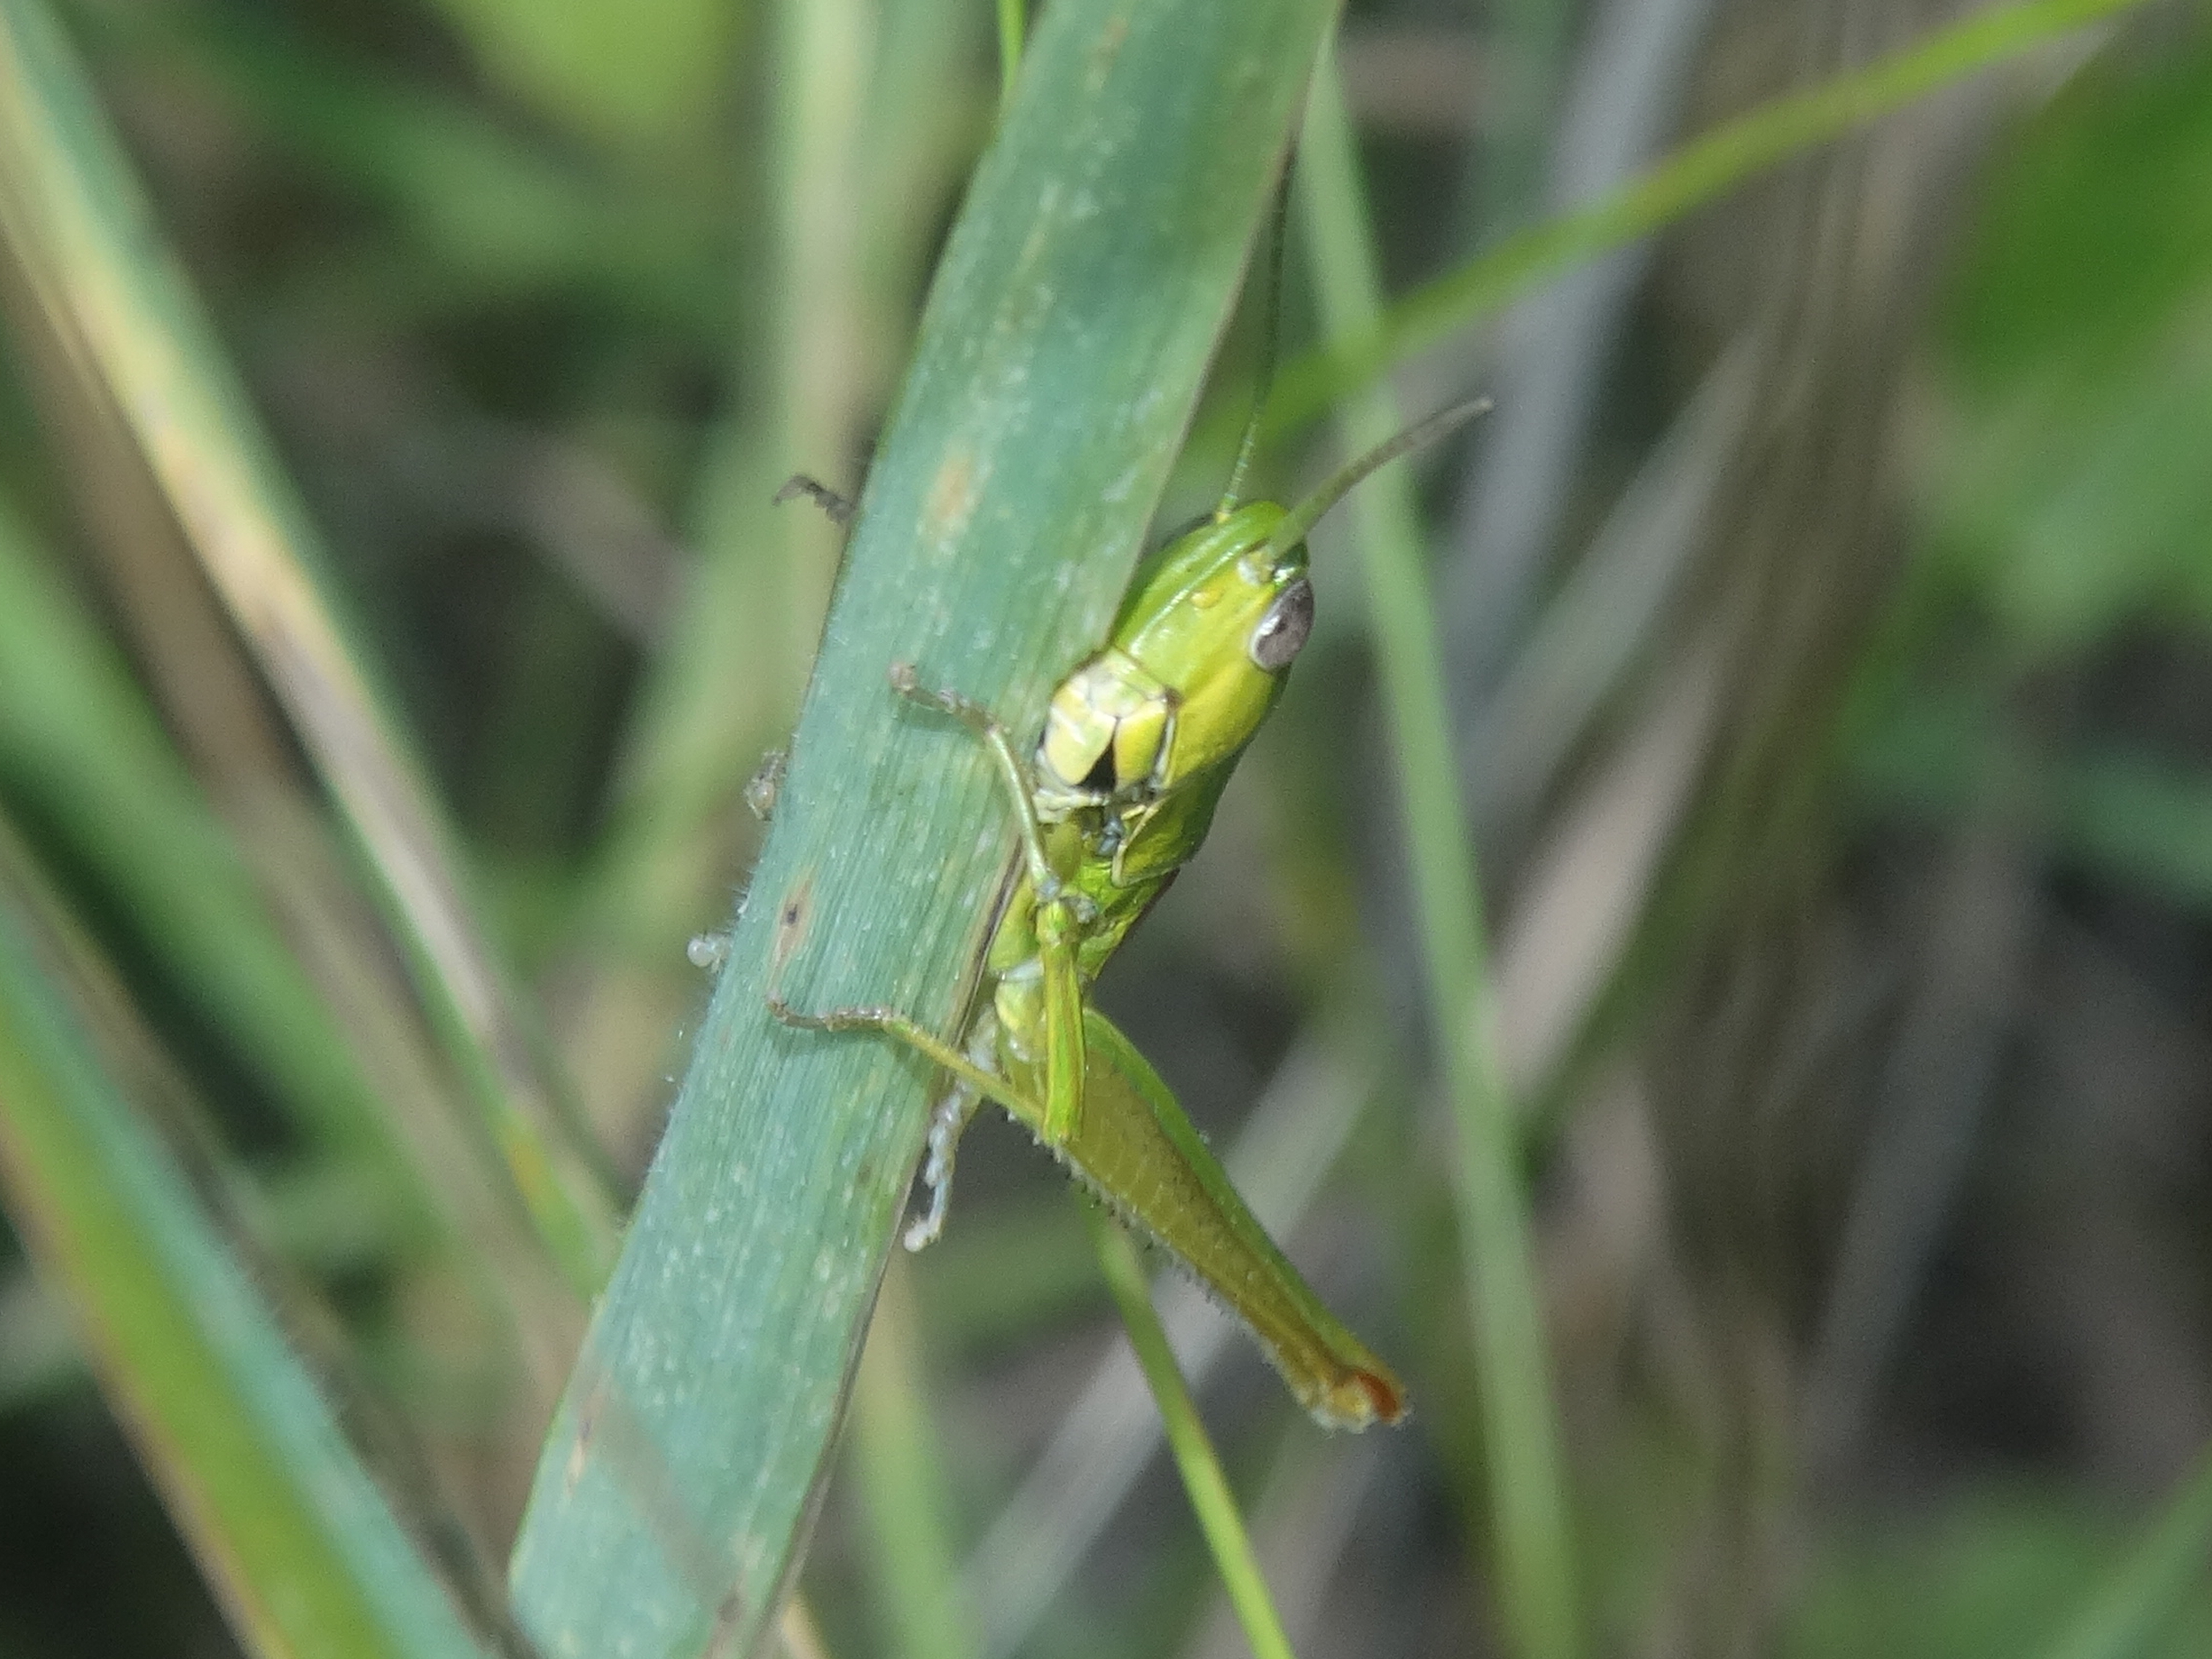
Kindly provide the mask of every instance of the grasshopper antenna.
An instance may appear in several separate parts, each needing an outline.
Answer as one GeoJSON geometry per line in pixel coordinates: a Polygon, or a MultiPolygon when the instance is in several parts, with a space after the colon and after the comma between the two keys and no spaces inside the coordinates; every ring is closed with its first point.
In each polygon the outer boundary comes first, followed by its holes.
{"type": "Polygon", "coordinates": [[[1377,470],[1406,453],[1435,441],[1466,422],[1492,410],[1494,400],[1484,394],[1443,409],[1350,461],[1288,511],[1263,546],[1269,559],[1278,563],[1345,495],[1377,470]]]}
{"type": "Polygon", "coordinates": [[[1255,453],[1266,404],[1271,390],[1277,355],[1282,305],[1290,185],[1287,168],[1279,188],[1271,219],[1267,254],[1267,284],[1264,302],[1263,331],[1252,407],[1226,488],[1212,514],[1216,522],[1224,521],[1236,511],[1243,483],[1255,453]]]}

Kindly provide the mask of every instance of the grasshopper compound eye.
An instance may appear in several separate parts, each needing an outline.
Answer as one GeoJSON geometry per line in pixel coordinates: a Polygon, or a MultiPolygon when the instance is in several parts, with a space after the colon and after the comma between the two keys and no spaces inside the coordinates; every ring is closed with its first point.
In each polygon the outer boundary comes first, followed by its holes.
{"type": "Polygon", "coordinates": [[[1252,633],[1246,648],[1250,660],[1262,671],[1273,674],[1286,669],[1300,652],[1310,634],[1315,613],[1313,592],[1309,580],[1301,576],[1278,595],[1252,633]]]}

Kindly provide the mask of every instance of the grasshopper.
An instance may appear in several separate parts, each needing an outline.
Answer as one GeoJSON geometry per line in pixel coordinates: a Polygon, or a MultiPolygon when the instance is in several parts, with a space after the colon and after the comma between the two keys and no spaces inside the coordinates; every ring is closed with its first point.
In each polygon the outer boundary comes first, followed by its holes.
{"type": "Polygon", "coordinates": [[[923,687],[911,665],[894,664],[890,679],[900,696],[965,723],[986,750],[1004,784],[1022,848],[985,955],[981,986],[963,1043],[945,1040],[897,1009],[865,1006],[804,1013],[770,994],[775,1017],[808,1030],[875,1031],[908,1044],[951,1074],[954,1085],[932,1115],[925,1179],[930,1206],[906,1233],[908,1249],[923,1248],[943,1226],[957,1141],[983,1099],[997,1101],[1123,1221],[1167,1254],[1242,1318],[1301,1404],[1325,1426],[1355,1429],[1403,1419],[1406,1395],[1392,1371],[1333,1316],[1250,1212],[1170,1091],[1127,1038],[1089,1002],[1088,989],[1108,959],[1202,842],[1235,763],[1279,697],[1287,672],[1310,635],[1315,609],[1304,538],[1317,520],[1370,472],[1486,409],[1482,398],[1447,409],[1355,459],[1295,507],[1235,501],[1243,457],[1217,510],[1141,564],[1104,647],[1073,671],[1052,696],[1042,734],[1026,756],[988,709],[952,691],[923,687]]]}

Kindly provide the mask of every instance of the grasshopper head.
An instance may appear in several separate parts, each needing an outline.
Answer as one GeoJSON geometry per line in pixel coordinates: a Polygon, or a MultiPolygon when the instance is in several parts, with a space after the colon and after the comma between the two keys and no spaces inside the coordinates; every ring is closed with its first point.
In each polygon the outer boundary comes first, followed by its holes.
{"type": "Polygon", "coordinates": [[[1162,685],[1173,701],[1156,776],[1163,791],[1190,781],[1236,757],[1274,705],[1285,672],[1307,641],[1313,619],[1313,594],[1307,575],[1306,534],[1315,523],[1358,483],[1387,462],[1443,434],[1490,407],[1487,398],[1477,398],[1448,408],[1357,457],[1289,509],[1261,501],[1237,507],[1227,497],[1212,520],[1172,541],[1141,568],[1115,627],[1113,645],[1162,685]]]}
{"type": "Polygon", "coordinates": [[[1047,817],[1109,805],[1126,817],[1208,779],[1238,754],[1274,706],[1285,673],[1311,633],[1315,601],[1307,574],[1306,532],[1336,501],[1376,468],[1484,410],[1488,400],[1478,398],[1446,410],[1357,458],[1288,510],[1272,502],[1224,503],[1212,517],[1170,541],[1140,567],[1106,648],[1078,669],[1054,694],[1037,758],[1037,803],[1047,817]]]}
{"type": "Polygon", "coordinates": [[[1070,675],[1054,698],[1038,756],[1039,803],[1047,811],[1118,800],[1132,805],[1171,793],[1239,750],[1273,706],[1281,679],[1310,633],[1314,609],[1302,544],[1279,559],[1268,551],[1267,538],[1284,515],[1273,503],[1254,503],[1201,524],[1168,544],[1141,567],[1107,648],[1070,675]]]}
{"type": "Polygon", "coordinates": [[[1285,516],[1280,506],[1251,502],[1184,534],[1162,550],[1140,572],[1115,629],[1113,643],[1163,686],[1173,701],[1173,719],[1158,778],[1164,790],[1191,779],[1239,752],[1275,704],[1287,671],[1307,641],[1315,614],[1304,542],[1278,551],[1268,539],[1285,516]]]}

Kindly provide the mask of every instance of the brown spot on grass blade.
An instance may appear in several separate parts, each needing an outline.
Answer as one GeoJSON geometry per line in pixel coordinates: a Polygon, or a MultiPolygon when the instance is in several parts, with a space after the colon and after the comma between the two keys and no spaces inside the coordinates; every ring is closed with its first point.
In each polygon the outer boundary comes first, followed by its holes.
{"type": "Polygon", "coordinates": [[[941,544],[958,539],[973,514],[980,495],[981,479],[978,477],[972,452],[963,447],[952,448],[940,463],[927,493],[923,532],[926,543],[941,544]]]}
{"type": "Polygon", "coordinates": [[[1091,52],[1089,66],[1091,85],[1094,89],[1103,87],[1128,33],[1126,18],[1115,18],[1108,23],[1091,52]]]}
{"type": "Polygon", "coordinates": [[[805,938],[811,921],[812,878],[811,874],[803,877],[785,895],[779,906],[771,949],[771,979],[780,975],[805,938]]]}

